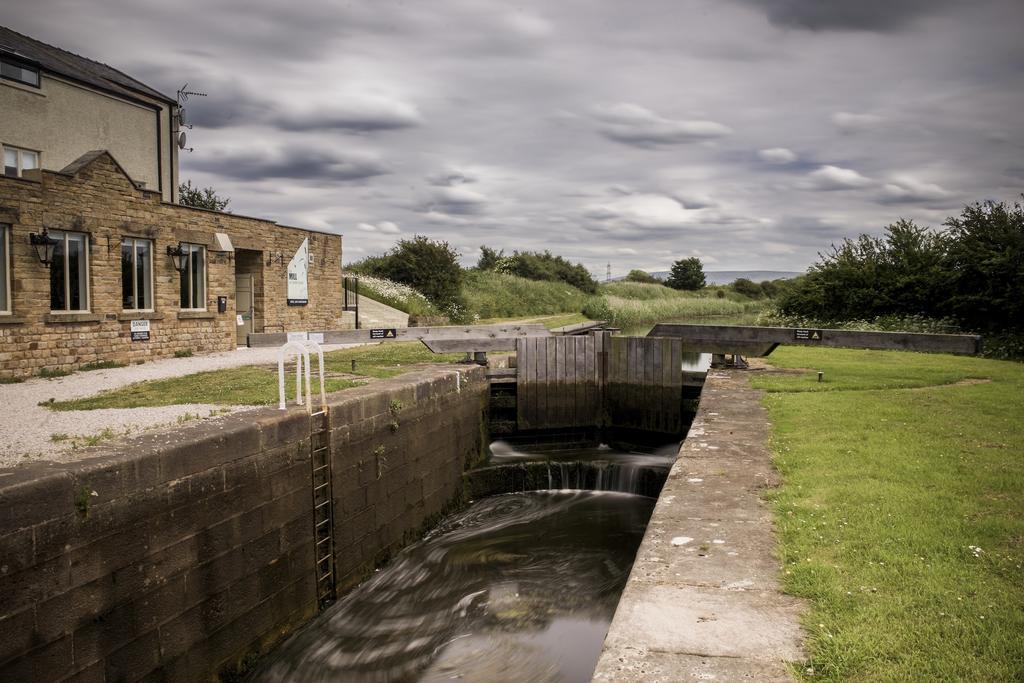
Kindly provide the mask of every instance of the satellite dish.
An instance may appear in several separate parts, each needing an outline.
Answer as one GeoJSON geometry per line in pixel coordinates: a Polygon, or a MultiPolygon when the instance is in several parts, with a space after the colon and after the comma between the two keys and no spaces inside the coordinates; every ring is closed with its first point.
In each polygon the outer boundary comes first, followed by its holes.
{"type": "Polygon", "coordinates": [[[186,133],[183,131],[179,131],[177,137],[177,143],[180,149],[185,149],[186,145],[187,139],[186,133]]]}
{"type": "Polygon", "coordinates": [[[183,126],[187,125],[186,113],[184,108],[179,107],[177,113],[177,117],[179,125],[183,126]]]}

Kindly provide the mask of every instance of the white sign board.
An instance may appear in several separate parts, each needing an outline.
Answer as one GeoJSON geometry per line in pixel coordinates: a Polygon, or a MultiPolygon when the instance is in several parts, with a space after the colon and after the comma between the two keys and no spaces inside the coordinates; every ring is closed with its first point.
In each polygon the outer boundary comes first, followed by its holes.
{"type": "Polygon", "coordinates": [[[306,341],[308,337],[306,332],[287,332],[287,341],[290,342],[296,341],[301,342],[306,341]]]}
{"type": "Polygon", "coordinates": [[[315,342],[319,344],[324,344],[324,333],[309,333],[308,338],[311,341],[315,342]]]}
{"type": "Polygon", "coordinates": [[[287,305],[293,306],[308,305],[308,276],[309,260],[308,237],[302,243],[290,262],[287,269],[287,305]]]}
{"type": "Polygon", "coordinates": [[[149,341],[150,337],[150,320],[132,320],[130,323],[130,335],[132,341],[149,341]]]}

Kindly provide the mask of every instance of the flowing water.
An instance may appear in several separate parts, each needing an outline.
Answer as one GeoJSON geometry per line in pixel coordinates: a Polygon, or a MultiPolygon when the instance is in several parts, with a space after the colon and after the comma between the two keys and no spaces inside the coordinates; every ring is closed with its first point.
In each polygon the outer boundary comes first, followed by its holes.
{"type": "MultiPolygon", "coordinates": [[[[281,646],[253,677],[259,681],[432,682],[455,680],[512,683],[569,683],[589,681],[617,602],[656,499],[613,491],[573,490],[543,490],[491,496],[472,503],[466,510],[450,517],[281,646]]],[[[542,458],[556,469],[568,459],[610,463],[629,460],[633,475],[621,471],[614,487],[627,489],[628,479],[651,465],[668,469],[678,445],[650,453],[624,453],[605,448],[531,453],[497,442],[491,465],[542,458]]]]}
{"type": "MultiPolygon", "coordinates": [[[[487,465],[469,476],[488,474],[493,468],[524,472],[522,479],[512,476],[511,484],[502,484],[506,490],[547,489],[578,489],[622,492],[656,497],[678,451],[678,443],[627,452],[605,445],[570,449],[556,448],[541,443],[525,444],[499,440],[491,444],[487,465]]],[[[500,478],[490,477],[499,482],[500,478]]]]}

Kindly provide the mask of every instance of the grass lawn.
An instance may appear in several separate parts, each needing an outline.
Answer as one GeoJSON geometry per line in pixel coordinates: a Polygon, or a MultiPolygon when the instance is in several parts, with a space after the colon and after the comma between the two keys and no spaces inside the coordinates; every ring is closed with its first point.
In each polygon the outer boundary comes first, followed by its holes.
{"type": "Polygon", "coordinates": [[[807,680],[906,681],[960,680],[981,681],[1024,681],[1024,365],[983,359],[921,354],[788,347],[777,350],[768,360],[778,368],[809,368],[807,374],[759,376],[753,383],[768,392],[765,399],[773,424],[772,446],[784,486],[771,493],[780,528],[785,590],[811,600],[806,620],[809,658],[796,673],[807,680]],[[817,370],[824,371],[825,383],[816,383],[817,370]]]}
{"type": "MultiPolygon", "coordinates": [[[[276,367],[244,366],[235,368],[192,374],[168,379],[141,382],[81,399],[53,402],[44,405],[55,410],[87,410],[103,408],[132,408],[197,403],[225,405],[272,405],[278,402],[278,380],[276,367]]],[[[463,354],[433,354],[419,342],[399,343],[390,342],[325,353],[326,391],[330,393],[366,383],[359,377],[380,378],[392,377],[412,369],[416,364],[453,362],[463,358],[463,354]],[[331,377],[331,373],[343,373],[357,377],[331,377]],[[352,370],[353,359],[357,363],[352,370]]],[[[294,363],[289,363],[285,386],[289,401],[294,397],[294,363]]],[[[311,377],[315,394],[319,389],[314,359],[314,369],[311,377]]]]}

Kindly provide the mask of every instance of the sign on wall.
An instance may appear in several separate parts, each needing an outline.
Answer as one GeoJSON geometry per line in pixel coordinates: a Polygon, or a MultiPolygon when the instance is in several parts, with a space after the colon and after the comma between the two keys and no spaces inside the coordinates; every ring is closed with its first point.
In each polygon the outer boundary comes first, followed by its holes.
{"type": "Polygon", "coordinates": [[[301,245],[289,263],[287,270],[287,306],[302,306],[308,304],[308,275],[309,259],[308,238],[305,238],[301,245]]]}
{"type": "Polygon", "coordinates": [[[821,330],[811,329],[804,329],[795,329],[794,336],[795,341],[812,341],[816,342],[822,340],[821,330]]]}
{"type": "Polygon", "coordinates": [[[150,320],[132,320],[130,323],[130,327],[131,341],[150,341],[150,320]]]}
{"type": "Polygon", "coordinates": [[[370,337],[372,340],[385,339],[397,339],[397,328],[374,328],[370,330],[370,337]]]}

